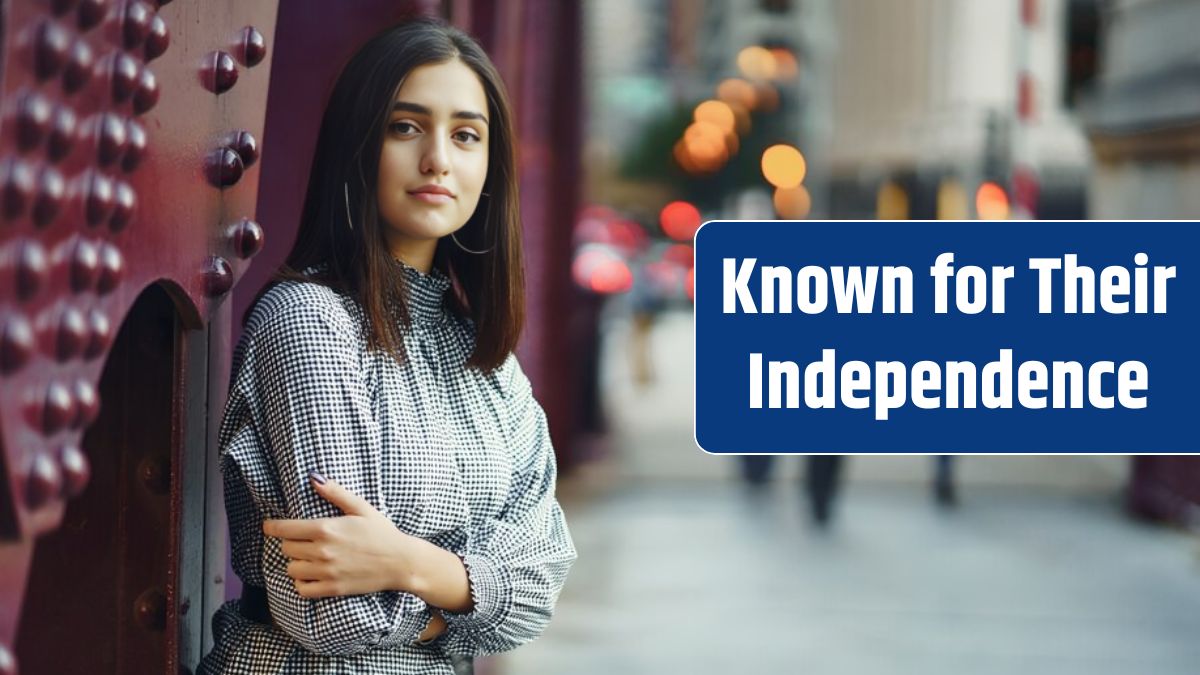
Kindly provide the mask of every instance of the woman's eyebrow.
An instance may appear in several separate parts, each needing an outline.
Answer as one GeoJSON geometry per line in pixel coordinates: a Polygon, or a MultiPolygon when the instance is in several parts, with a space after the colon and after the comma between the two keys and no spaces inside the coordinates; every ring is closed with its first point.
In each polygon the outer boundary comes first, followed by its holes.
{"type": "MultiPolygon", "coordinates": [[[[432,117],[432,112],[428,107],[415,103],[400,101],[393,102],[393,111],[405,111],[432,117]]],[[[452,113],[451,117],[457,119],[473,119],[481,121],[488,125],[487,117],[481,113],[470,111],[457,111],[452,113]]]]}

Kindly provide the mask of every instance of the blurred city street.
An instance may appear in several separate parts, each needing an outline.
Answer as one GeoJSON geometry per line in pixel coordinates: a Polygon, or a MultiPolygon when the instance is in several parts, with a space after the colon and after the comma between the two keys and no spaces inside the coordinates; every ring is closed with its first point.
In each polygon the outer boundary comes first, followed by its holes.
{"type": "Polygon", "coordinates": [[[480,672],[521,673],[937,673],[1193,674],[1200,659],[1200,541],[1172,527],[1138,524],[1120,509],[1120,493],[1127,457],[960,457],[959,507],[939,508],[930,495],[930,457],[850,457],[832,524],[825,530],[810,523],[798,474],[802,458],[777,457],[775,477],[762,490],[749,488],[738,478],[736,459],[704,455],[691,441],[691,315],[681,311],[662,314],[649,342],[657,379],[645,391],[634,388],[626,352],[627,328],[619,318],[607,333],[603,375],[612,432],[609,457],[560,482],[560,493],[580,554],[547,633],[533,645],[480,666],[480,672]]]}

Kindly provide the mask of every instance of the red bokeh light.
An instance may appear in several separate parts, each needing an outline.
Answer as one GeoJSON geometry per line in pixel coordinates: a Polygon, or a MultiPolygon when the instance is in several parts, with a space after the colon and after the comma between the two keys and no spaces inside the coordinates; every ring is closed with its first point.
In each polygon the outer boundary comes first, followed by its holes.
{"type": "Polygon", "coordinates": [[[701,214],[695,206],[685,201],[675,201],[666,205],[660,213],[660,223],[663,230],[668,236],[674,239],[684,241],[690,241],[701,224],[701,214]]]}
{"type": "Polygon", "coordinates": [[[577,284],[586,289],[599,294],[613,294],[626,292],[632,287],[633,275],[627,263],[613,250],[600,246],[584,246],[577,254],[572,265],[572,275],[577,284]]]}

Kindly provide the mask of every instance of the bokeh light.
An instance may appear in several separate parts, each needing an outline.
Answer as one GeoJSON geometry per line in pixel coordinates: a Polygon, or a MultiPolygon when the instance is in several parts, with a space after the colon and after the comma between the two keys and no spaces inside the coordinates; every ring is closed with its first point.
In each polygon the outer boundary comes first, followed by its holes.
{"type": "Polygon", "coordinates": [[[966,191],[958,180],[951,178],[947,178],[940,183],[937,194],[937,218],[941,220],[961,220],[969,218],[968,196],[966,191]]]}
{"type": "Polygon", "coordinates": [[[755,86],[744,80],[737,78],[730,78],[721,82],[717,88],[717,95],[720,100],[732,105],[740,105],[749,110],[754,110],[758,103],[758,95],[755,86]]]}
{"type": "Polygon", "coordinates": [[[706,100],[698,105],[694,111],[694,119],[696,123],[704,122],[711,123],[726,133],[734,131],[736,127],[736,117],[734,111],[727,103],[717,100],[706,100]]]}
{"type": "Polygon", "coordinates": [[[683,241],[690,241],[701,224],[701,214],[695,206],[685,201],[673,201],[664,206],[660,213],[660,224],[664,232],[673,239],[683,241]]]}
{"type": "Polygon", "coordinates": [[[755,80],[767,80],[776,77],[777,67],[775,58],[771,51],[761,46],[750,46],[741,50],[737,56],[736,60],[739,70],[745,77],[755,80]]]}
{"type": "Polygon", "coordinates": [[[582,246],[577,253],[572,265],[572,276],[576,283],[585,289],[600,294],[613,294],[626,292],[632,287],[633,275],[627,263],[620,255],[610,248],[595,244],[582,246]]]}
{"type": "Polygon", "coordinates": [[[880,187],[877,194],[876,207],[876,217],[881,220],[906,220],[909,216],[909,197],[907,192],[904,188],[892,181],[885,181],[880,187]]]}
{"type": "Polygon", "coordinates": [[[785,48],[773,48],[769,50],[773,58],[775,65],[775,70],[774,79],[782,81],[795,79],[799,73],[799,66],[798,61],[793,52],[785,48]]]}
{"type": "Polygon", "coordinates": [[[750,111],[747,107],[735,102],[728,104],[735,117],[735,130],[737,134],[744,136],[750,132],[752,125],[750,111]]]}
{"type": "Polygon", "coordinates": [[[803,156],[797,148],[784,144],[778,144],[770,147],[764,151],[761,160],[762,172],[767,181],[777,188],[787,189],[799,186],[805,177],[806,171],[806,163],[803,156]]]}
{"type": "Polygon", "coordinates": [[[782,188],[775,191],[773,201],[775,209],[779,217],[787,219],[798,219],[806,217],[811,209],[811,197],[808,191],[803,185],[792,188],[782,188]]]}
{"type": "Polygon", "coordinates": [[[993,182],[985,182],[979,186],[976,195],[976,211],[980,219],[989,220],[1002,220],[1008,218],[1010,213],[1009,199],[1003,188],[993,182]]]}

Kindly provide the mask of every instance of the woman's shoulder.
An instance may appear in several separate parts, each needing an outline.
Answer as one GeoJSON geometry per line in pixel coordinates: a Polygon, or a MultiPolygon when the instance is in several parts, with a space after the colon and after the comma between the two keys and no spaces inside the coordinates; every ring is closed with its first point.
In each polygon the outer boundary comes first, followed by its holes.
{"type": "Polygon", "coordinates": [[[352,330],[355,324],[348,308],[345,297],[329,286],[314,281],[290,280],[276,281],[260,296],[248,318],[244,330],[245,334],[256,335],[267,329],[287,331],[294,328],[310,327],[322,323],[340,330],[352,330]]]}

